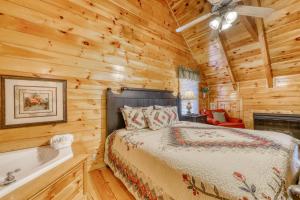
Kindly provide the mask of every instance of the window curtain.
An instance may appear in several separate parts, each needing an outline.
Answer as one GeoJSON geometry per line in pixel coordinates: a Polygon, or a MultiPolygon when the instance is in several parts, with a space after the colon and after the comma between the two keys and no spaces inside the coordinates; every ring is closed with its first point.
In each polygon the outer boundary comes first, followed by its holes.
{"type": "Polygon", "coordinates": [[[200,80],[199,73],[188,68],[181,66],[179,68],[179,87],[180,95],[184,95],[186,91],[191,91],[193,92],[195,97],[196,97],[195,100],[181,100],[181,114],[184,115],[187,113],[187,109],[186,106],[189,101],[191,102],[192,106],[192,113],[198,114],[199,112],[199,82],[200,80]]]}

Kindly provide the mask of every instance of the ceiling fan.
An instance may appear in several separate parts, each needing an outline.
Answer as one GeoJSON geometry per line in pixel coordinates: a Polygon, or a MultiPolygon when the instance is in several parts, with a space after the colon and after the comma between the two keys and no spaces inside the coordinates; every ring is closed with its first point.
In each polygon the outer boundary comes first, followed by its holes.
{"type": "Polygon", "coordinates": [[[237,3],[243,0],[208,0],[212,6],[212,8],[211,12],[202,16],[201,16],[194,20],[176,29],[176,32],[181,32],[195,25],[200,22],[205,20],[211,17],[212,16],[214,16],[214,19],[209,22],[209,25],[212,29],[220,32],[227,29],[231,27],[232,25],[236,20],[238,16],[238,15],[242,15],[262,18],[266,17],[272,13],[275,10],[271,8],[261,7],[252,6],[240,5],[237,3]]]}

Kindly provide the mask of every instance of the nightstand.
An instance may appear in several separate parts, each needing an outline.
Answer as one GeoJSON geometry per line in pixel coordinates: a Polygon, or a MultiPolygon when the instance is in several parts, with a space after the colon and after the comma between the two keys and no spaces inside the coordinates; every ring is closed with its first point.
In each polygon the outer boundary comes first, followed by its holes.
{"type": "Polygon", "coordinates": [[[190,115],[182,115],[181,117],[181,121],[187,121],[199,123],[207,123],[207,115],[196,114],[192,114],[190,115]]]}

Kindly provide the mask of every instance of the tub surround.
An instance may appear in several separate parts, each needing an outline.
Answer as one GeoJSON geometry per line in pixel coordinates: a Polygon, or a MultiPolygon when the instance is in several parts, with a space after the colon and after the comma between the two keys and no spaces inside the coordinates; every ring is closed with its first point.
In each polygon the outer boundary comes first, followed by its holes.
{"type": "Polygon", "coordinates": [[[41,175],[13,191],[0,199],[1,200],[8,200],[15,199],[19,200],[32,199],[48,199],[45,197],[57,197],[60,199],[73,199],[75,198],[82,199],[85,195],[87,188],[86,184],[87,172],[87,158],[88,154],[81,144],[74,144],[73,147],[74,157],[66,161],[41,175]]]}
{"type": "Polygon", "coordinates": [[[73,157],[72,147],[71,146],[63,148],[57,150],[49,146],[39,147],[3,153],[0,154],[0,183],[6,183],[7,173],[12,171],[12,179],[10,183],[0,187],[0,198],[37,177],[50,170],[69,159],[73,157]],[[12,180],[15,179],[15,181],[12,180]]]}

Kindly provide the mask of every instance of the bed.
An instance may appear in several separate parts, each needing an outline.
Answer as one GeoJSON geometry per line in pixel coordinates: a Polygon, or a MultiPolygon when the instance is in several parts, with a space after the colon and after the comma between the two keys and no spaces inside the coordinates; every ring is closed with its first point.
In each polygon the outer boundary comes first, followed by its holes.
{"type": "Polygon", "coordinates": [[[136,106],[163,105],[178,105],[178,98],[172,95],[172,91],[150,90],[123,88],[121,94],[115,94],[109,89],[107,93],[107,127],[108,131],[105,150],[105,162],[133,195],[137,199],[160,200],[200,200],[209,200],[213,199],[228,200],[267,199],[265,200],[288,199],[287,188],[291,185],[296,183],[299,169],[298,154],[298,140],[284,134],[273,132],[225,128],[205,124],[188,122],[179,122],[169,127],[153,131],[149,129],[134,130],[126,131],[120,110],[123,105],[136,106]]]}

